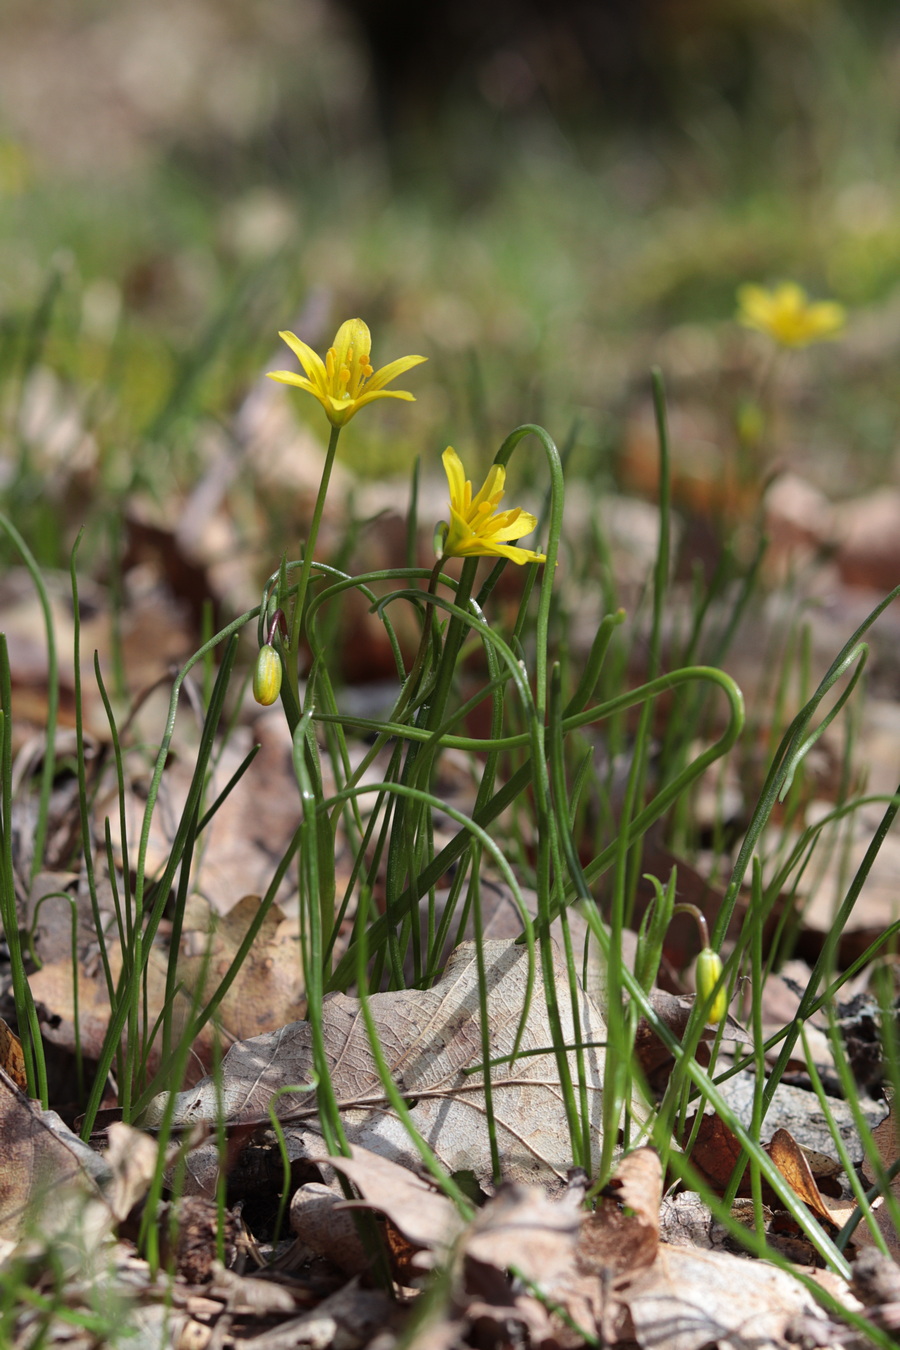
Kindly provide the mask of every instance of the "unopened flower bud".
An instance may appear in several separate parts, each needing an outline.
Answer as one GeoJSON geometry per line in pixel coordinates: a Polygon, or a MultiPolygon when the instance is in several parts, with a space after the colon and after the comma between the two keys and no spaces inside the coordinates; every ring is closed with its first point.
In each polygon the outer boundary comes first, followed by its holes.
{"type": "MultiPolygon", "coordinates": [[[[718,954],[709,947],[704,947],[698,956],[696,965],[695,980],[698,999],[705,1005],[713,994],[719,981],[723,968],[722,962],[718,954]]],[[[727,988],[722,984],[718,989],[707,1013],[707,1020],[712,1023],[719,1023],[726,1017],[728,1006],[727,988]]]]}
{"type": "Polygon", "coordinates": [[[260,647],[252,685],[254,698],[261,705],[268,706],[274,703],[278,697],[282,681],[282,664],[279,654],[270,643],[260,647]]]}

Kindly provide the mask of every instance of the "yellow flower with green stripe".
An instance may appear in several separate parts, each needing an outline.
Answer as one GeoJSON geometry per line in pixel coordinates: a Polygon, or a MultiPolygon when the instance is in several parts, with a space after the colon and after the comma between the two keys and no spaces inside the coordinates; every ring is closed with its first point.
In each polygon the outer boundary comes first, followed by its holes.
{"type": "Polygon", "coordinates": [[[738,318],[743,325],[765,333],[783,346],[796,348],[837,337],[846,322],[846,312],[843,306],[833,301],[811,302],[805,290],[795,282],[782,282],[771,290],[752,284],[742,285],[738,290],[738,318]]]}
{"type": "Polygon", "coordinates": [[[507,558],[518,564],[546,561],[546,555],[524,548],[514,546],[510,542],[530,533],[536,528],[537,520],[533,515],[519,508],[504,511],[498,510],[505,491],[506,469],[500,465],[493,465],[479,491],[473,497],[471,480],[466,479],[463,464],[454,450],[448,446],[442,458],[450,489],[450,525],[445,527],[441,553],[446,557],[498,556],[507,558]]]}
{"type": "Polygon", "coordinates": [[[269,378],[297,387],[313,395],[323,407],[333,427],[342,427],[366,404],[382,398],[396,398],[406,401],[416,401],[410,392],[390,390],[384,387],[407,370],[425,361],[426,357],[415,355],[400,358],[375,371],[371,363],[371,338],[368,326],[360,319],[356,318],[343,322],[323,361],[313,349],[291,332],[282,331],[279,335],[291,349],[301,364],[304,374],[290,371],[269,371],[269,378]]]}

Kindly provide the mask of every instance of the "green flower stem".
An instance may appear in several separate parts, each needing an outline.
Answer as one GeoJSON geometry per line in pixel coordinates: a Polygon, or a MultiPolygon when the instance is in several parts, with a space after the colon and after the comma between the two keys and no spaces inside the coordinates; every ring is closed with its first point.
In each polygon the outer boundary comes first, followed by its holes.
{"type": "MultiPolygon", "coordinates": [[[[717,668],[706,666],[690,666],[664,675],[583,711],[566,713],[562,720],[563,733],[604,720],[689,681],[708,680],[720,685],[732,708],[727,731],[728,743],[712,758],[717,758],[732,748],[741,733],[744,723],[743,695],[732,678],[717,668]]],[[[387,721],[383,722],[347,714],[334,715],[315,713],[316,721],[339,720],[344,724],[368,732],[383,728],[387,739],[394,737],[423,741],[429,739],[429,733],[423,728],[387,721]]],[[[493,749],[507,750],[525,747],[530,744],[530,732],[522,732],[495,740],[447,734],[441,741],[446,747],[479,753],[489,752],[493,749]]],[[[715,743],[719,748],[721,740],[715,743]]]]}
{"type": "Polygon", "coordinates": [[[300,791],[302,818],[300,833],[299,868],[301,943],[304,983],[307,996],[308,1020],[311,1032],[313,1067],[318,1082],[317,1103],[324,1141],[330,1154],[350,1155],[341,1122],[339,1109],[334,1090],[324,1033],[323,1002],[323,959],[324,937],[319,899],[320,837],[316,819],[318,801],[313,780],[308,769],[306,751],[311,712],[308,708],[295,730],[293,741],[293,764],[300,791]]]}
{"type": "Polygon", "coordinates": [[[495,463],[506,465],[515,449],[526,436],[533,435],[541,442],[547,461],[551,480],[549,518],[549,532],[536,623],[535,704],[537,717],[543,722],[549,693],[547,666],[549,620],[563,519],[564,503],[564,478],[562,465],[558,449],[547,431],[537,424],[523,424],[508,435],[495,458],[495,463]]]}
{"type": "MultiPolygon", "coordinates": [[[[796,1195],[761,1146],[742,1125],[712,1080],[655,1012],[637,977],[623,964],[621,982],[653,1031],[669,1049],[681,1071],[685,1074],[735,1135],[776,1195],[826,1262],[844,1278],[849,1278],[849,1264],[796,1195]]],[[[567,852],[570,871],[577,898],[584,902],[581,911],[607,959],[610,953],[610,935],[595,905],[573,846],[567,852]]]]}
{"type": "MultiPolygon", "coordinates": [[[[741,692],[731,677],[716,668],[692,667],[662,677],[639,690],[630,691],[602,706],[607,714],[690,680],[705,679],[720,686],[728,700],[730,708],[729,723],[721,737],[689,765],[633,819],[630,830],[630,839],[635,840],[651,826],[710,764],[730,750],[739,738],[744,724],[744,707],[741,692]]],[[[425,891],[440,879],[466,849],[467,840],[458,834],[423,870],[415,885],[410,885],[396,902],[395,913],[411,910],[425,891]]],[[[488,827],[532,783],[533,769],[530,758],[524,762],[473,819],[482,828],[488,827]]],[[[335,970],[328,986],[330,990],[346,988],[355,975],[355,951],[352,943],[335,970]]],[[[614,841],[584,869],[588,881],[596,880],[614,860],[616,845],[614,841]]],[[[599,706],[563,719],[563,731],[599,720],[604,713],[599,706]]],[[[468,738],[442,735],[442,744],[491,749],[492,744],[468,738]]],[[[386,921],[383,915],[373,923],[369,938],[373,947],[386,940],[386,921]]],[[[419,730],[399,725],[391,730],[396,736],[425,739],[419,730]]],[[[530,740],[527,734],[507,739],[514,745],[526,745],[530,740]]],[[[347,724],[360,725],[361,719],[345,718],[347,724]]]]}
{"type": "MultiPolygon", "coordinates": [[[[365,938],[367,928],[364,923],[361,928],[362,937],[357,956],[357,979],[360,1006],[370,1046],[386,1097],[392,1109],[402,1122],[424,1165],[437,1187],[454,1203],[464,1220],[469,1221],[474,1215],[473,1207],[467,1198],[447,1172],[413,1121],[409,1107],[398,1087],[383,1052],[381,1038],[371,1010],[366,972],[368,953],[365,938]]],[[[483,997],[484,983],[482,979],[479,989],[483,997]]]]}
{"type": "MultiPolygon", "coordinates": [[[[259,614],[258,606],[234,620],[200,647],[183,666],[173,682],[166,724],[148,790],[135,869],[134,912],[134,949],[131,970],[131,979],[140,979],[149,959],[151,946],[169,887],[176,871],[184,845],[183,834],[174,841],[169,863],[156,888],[163,901],[154,908],[146,934],[141,933],[147,884],[146,862],[153,816],[174,730],[182,684],[192,668],[217,646],[228,640],[259,614]]],[[[132,1006],[126,990],[122,987],[122,994],[114,1005],[99,1058],[96,1076],[82,1125],[82,1137],[88,1140],[100,1104],[111,1064],[118,1050],[121,1035],[132,1006]]],[[[203,782],[197,782],[190,790],[198,799],[203,782]]]]}
{"type": "MultiPolygon", "coordinates": [[[[428,734],[423,753],[414,741],[408,744],[400,781],[411,786],[430,786],[436,756],[441,747],[434,734],[441,726],[456,669],[458,656],[467,632],[468,610],[478,562],[478,558],[466,558],[456,588],[456,604],[445,606],[451,614],[438,664],[435,683],[427,702],[422,704],[417,715],[417,722],[428,734]]],[[[417,844],[421,841],[424,816],[421,803],[400,801],[395,804],[393,826],[388,847],[385,891],[386,916],[388,920],[388,953],[393,988],[403,986],[403,966],[401,925],[405,917],[394,914],[394,900],[403,890],[405,880],[415,875],[419,869],[417,844]]],[[[431,635],[431,619],[436,602],[435,588],[445,560],[441,558],[436,563],[429,582],[428,600],[420,645],[404,694],[414,698],[431,635]]]]}
{"type": "Polygon", "coordinates": [[[300,658],[299,646],[302,628],[303,614],[312,567],[315,547],[320,526],[340,433],[340,427],[332,426],[326,456],[312,518],[304,545],[301,571],[291,620],[289,641],[296,678],[299,682],[300,658]]]}

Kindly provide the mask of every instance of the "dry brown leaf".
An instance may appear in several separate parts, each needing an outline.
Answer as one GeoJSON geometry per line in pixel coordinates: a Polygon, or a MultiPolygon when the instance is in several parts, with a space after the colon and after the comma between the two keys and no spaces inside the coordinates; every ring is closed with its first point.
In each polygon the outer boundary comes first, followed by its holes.
{"type": "Polygon", "coordinates": [[[895,1332],[900,1329],[900,1269],[896,1261],[873,1246],[865,1248],[852,1264],[852,1290],[868,1309],[876,1310],[879,1325],[890,1325],[895,1332]]]}
{"type": "Polygon", "coordinates": [[[633,1211],[634,1216],[655,1242],[658,1238],[663,1181],[662,1167],[656,1150],[650,1147],[641,1147],[628,1154],[622,1159],[610,1184],[608,1190],[615,1193],[622,1205],[633,1211]]]}
{"type": "MultiPolygon", "coordinates": [[[[704,1179],[716,1190],[725,1191],[742,1151],[741,1145],[734,1134],[717,1114],[705,1114],[700,1121],[689,1157],[691,1164],[704,1179]]],[[[694,1116],[686,1122],[686,1133],[690,1134],[694,1127],[694,1116]]],[[[746,1170],[737,1193],[745,1195],[746,1170]]]]}
{"type": "MultiPolygon", "coordinates": [[[[623,1159],[607,1191],[618,1191],[623,1201],[607,1197],[593,1213],[583,1213],[570,1260],[557,1270],[552,1279],[545,1275],[535,1280],[551,1302],[559,1305],[578,1327],[610,1344],[630,1335],[626,1312],[616,1293],[618,1286],[655,1260],[657,1252],[661,1177],[659,1158],[652,1149],[642,1148],[623,1159]],[[636,1213],[626,1214],[622,1206],[635,1204],[636,1213]]],[[[507,1312],[524,1321],[533,1342],[573,1347],[583,1344],[584,1338],[555,1315],[551,1316],[534,1297],[520,1292],[507,1312]]]]}
{"type": "Polygon", "coordinates": [[[378,1332],[382,1332],[395,1344],[392,1328],[398,1317],[397,1306],[383,1290],[362,1288],[354,1279],[325,1299],[313,1310],[282,1323],[276,1328],[262,1333],[247,1343],[249,1350],[293,1350],[297,1347],[308,1347],[312,1350],[359,1350],[370,1343],[378,1332]]]}
{"type": "Polygon", "coordinates": [[[802,1285],[785,1272],[762,1261],[751,1261],[724,1253],[661,1245],[654,1263],[638,1275],[619,1296],[629,1309],[636,1339],[643,1350],[699,1350],[712,1344],[723,1350],[784,1350],[795,1339],[787,1333],[800,1318],[806,1327],[821,1328],[827,1338],[817,1343],[830,1344],[830,1320],[802,1285]]]}
{"type": "MultiPolygon", "coordinates": [[[[627,1157],[607,1190],[613,1191],[625,1165],[625,1187],[635,1195],[639,1208],[635,1214],[626,1214],[617,1200],[608,1199],[585,1219],[579,1239],[576,1266],[579,1284],[587,1276],[595,1279],[599,1276],[606,1282],[613,1282],[621,1278],[628,1279],[637,1271],[653,1263],[658,1248],[660,1199],[662,1178],[659,1160],[652,1149],[637,1150],[639,1161],[631,1166],[627,1157]]],[[[623,1203],[630,1208],[630,1202],[623,1197],[623,1203]]]]}
{"type": "Polygon", "coordinates": [[[21,1041],[4,1020],[0,1017],[0,1066],[9,1076],[15,1085],[23,1092],[27,1092],[27,1079],[24,1056],[21,1041]]]}
{"type": "MultiPolygon", "coordinates": [[[[302,996],[301,957],[296,933],[278,906],[272,904],[231,987],[219,1006],[217,1018],[229,1036],[242,1040],[276,1028],[303,1015],[306,1003],[302,996]]],[[[260,896],[246,895],[224,917],[216,918],[207,903],[197,898],[186,908],[185,925],[192,929],[183,936],[177,973],[188,994],[194,993],[206,968],[202,997],[209,997],[224,977],[260,907],[260,896]],[[207,967],[208,933],[213,932],[207,967]]]]}
{"type": "Polygon", "coordinates": [[[463,1221],[454,1204],[431,1184],[408,1170],[368,1150],[351,1146],[352,1157],[331,1157],[324,1159],[348,1178],[360,1193],[367,1206],[383,1212],[414,1247],[434,1253],[444,1254],[463,1228],[463,1221]]]}
{"type": "Polygon", "coordinates": [[[795,1192],[817,1217],[832,1225],[838,1226],[838,1220],[820,1193],[810,1165],[802,1149],[787,1130],[777,1129],[766,1149],[773,1162],[795,1192]]]}
{"type": "Polygon", "coordinates": [[[505,1186],[476,1215],[461,1244],[465,1256],[502,1271],[512,1267],[527,1279],[544,1288],[552,1285],[573,1260],[584,1214],[581,1206],[584,1193],[584,1186],[571,1188],[558,1198],[551,1198],[541,1187],[505,1186]]]}
{"type": "MultiPolygon", "coordinates": [[[[28,977],[33,997],[41,1012],[42,1033],[45,1039],[52,1044],[74,1051],[75,1044],[73,971],[71,959],[63,958],[44,965],[28,977]]],[[[109,1000],[103,975],[98,963],[98,969],[92,978],[80,963],[77,968],[80,1045],[86,1058],[98,1060],[109,1021],[109,1000]]],[[[109,953],[114,961],[118,948],[116,943],[109,953]]]]}
{"type": "Polygon", "coordinates": [[[131,1210],[147,1193],[156,1168],[158,1147],[155,1139],[123,1122],[119,1121],[109,1124],[107,1131],[109,1147],[104,1158],[112,1172],[112,1179],[106,1190],[106,1197],[115,1218],[120,1221],[125,1219],[131,1210]]]}
{"type": "MultiPolygon", "coordinates": [[[[577,1325],[607,1344],[636,1340],[643,1350],[699,1350],[711,1344],[726,1350],[785,1350],[792,1341],[792,1328],[802,1324],[823,1345],[831,1343],[832,1324],[801,1284],[773,1266],[722,1252],[670,1246],[657,1242],[661,1180],[659,1161],[650,1149],[640,1149],[622,1161],[613,1187],[631,1214],[607,1198],[600,1209],[584,1217],[574,1262],[544,1290],[550,1300],[560,1305],[577,1325]]],[[[556,1316],[549,1317],[534,1300],[520,1293],[504,1313],[524,1322],[534,1342],[575,1348],[583,1340],[556,1316]]],[[[844,1283],[830,1289],[850,1307],[858,1306],[844,1283]]],[[[486,1314],[487,1305],[475,1307],[486,1314]]]]}
{"type": "MultiPolygon", "coordinates": [[[[900,1154],[896,1116],[896,1104],[893,1103],[889,1115],[871,1131],[883,1164],[887,1169],[894,1164],[900,1154]]],[[[872,1205],[873,1213],[890,1252],[895,1261],[900,1262],[900,1235],[894,1227],[882,1199],[878,1197],[872,1205]]],[[[870,1246],[873,1238],[865,1222],[860,1222],[854,1233],[853,1240],[858,1247],[870,1246]]],[[[875,1177],[869,1165],[864,1161],[863,1172],[869,1185],[875,1184],[875,1177]]],[[[900,1202],[900,1175],[891,1182],[891,1190],[895,1198],[900,1202]]]]}
{"type": "Polygon", "coordinates": [[[17,1238],[33,1219],[46,1231],[59,1231],[71,1220],[72,1204],[87,1199],[99,1199],[99,1192],[75,1150],[81,1142],[73,1139],[74,1147],[65,1142],[56,1126],[58,1116],[51,1119],[52,1113],[43,1113],[19,1090],[6,1073],[0,1070],[0,1138],[3,1142],[3,1165],[0,1169],[0,1237],[17,1238]]]}
{"type": "MultiPolygon", "coordinates": [[[[449,1171],[471,1169],[483,1187],[491,1188],[492,1173],[481,1072],[468,1072],[482,1063],[478,969],[474,944],[464,944],[452,955],[441,981],[429,990],[406,990],[372,995],[369,1004],[393,1078],[410,1105],[413,1123],[449,1171]]],[[[497,1140],[506,1180],[562,1182],[572,1157],[542,980],[536,977],[520,1050],[545,1052],[494,1065],[491,1074],[497,1140]]],[[[358,1000],[336,994],[325,1002],[324,1038],[333,1090],[340,1106],[347,1139],[415,1170],[420,1158],[401,1120],[389,1108],[368,1039],[358,1000]]],[[[233,1046],[223,1062],[222,1089],[229,1121],[266,1121],[271,1097],[286,1084],[309,1084],[313,1072],[309,1025],[299,1022],[233,1046]]],[[[483,943],[489,1020],[489,1050],[492,1060],[510,1056],[514,1046],[528,987],[528,949],[506,941],[483,943]]],[[[208,1078],[177,1098],[174,1123],[181,1126],[216,1119],[217,1092],[208,1078]]],[[[583,1053],[593,1144],[599,1158],[604,1051],[596,1047],[583,1053]]],[[[578,989],[580,1037],[597,1045],[605,1040],[605,1023],[597,1005],[578,989]]],[[[560,1007],[559,1031],[567,1044],[575,1041],[566,970],[556,954],[555,967],[560,1007]]],[[[314,1103],[283,1096],[278,1113],[295,1119],[317,1115],[314,1103]]],[[[160,1121],[167,1097],[163,1094],[150,1104],[143,1123],[153,1125],[160,1121]]]]}
{"type": "Polygon", "coordinates": [[[308,1182],[297,1189],[290,1202],[290,1221],[292,1229],[313,1255],[324,1258],[347,1274],[355,1276],[369,1269],[372,1264],[374,1254],[366,1250],[361,1240],[357,1224],[341,1193],[321,1182],[308,1182]]]}
{"type": "MultiPolygon", "coordinates": [[[[271,906],[251,949],[220,1007],[220,1023],[227,1036],[237,1039],[271,1030],[300,1015],[305,1008],[300,995],[300,961],[296,936],[278,906],[271,906]]],[[[225,918],[215,918],[206,902],[194,897],[186,911],[184,930],[177,970],[180,987],[174,998],[172,1017],[173,1033],[177,1040],[194,1013],[192,996],[205,969],[204,998],[211,994],[225,974],[260,906],[258,896],[246,896],[225,918]]],[[[52,1016],[43,1029],[47,1040],[73,1051],[75,1044],[73,981],[70,958],[48,963],[28,978],[34,997],[52,1016]]],[[[99,959],[95,959],[93,976],[78,966],[79,1022],[82,1049],[89,1058],[98,1058],[108,1025],[110,1011],[105,980],[99,959]]],[[[147,1005],[153,1022],[166,1002],[168,954],[164,946],[155,944],[149,954],[147,973],[147,1005]]],[[[213,1029],[208,1025],[194,1042],[186,1081],[196,1081],[211,1061],[213,1029]]],[[[122,948],[117,941],[108,943],[108,957],[114,982],[122,969],[122,948]]],[[[157,1047],[147,1061],[152,1072],[159,1066],[157,1047]]]]}
{"type": "MultiPolygon", "coordinates": [[[[224,915],[245,895],[267,891],[277,861],[287,848],[300,820],[297,788],[291,770],[289,734],[285,726],[277,729],[274,719],[265,719],[259,727],[261,750],[200,836],[192,870],[192,888],[218,913],[224,915]]],[[[177,723],[171,754],[162,777],[148,835],[146,865],[148,874],[160,873],[166,865],[191,786],[196,758],[197,727],[187,719],[177,723]]],[[[145,758],[135,750],[125,757],[126,787],[124,805],[125,829],[133,848],[142,833],[150,774],[145,758]]],[[[248,728],[238,727],[225,744],[217,749],[214,773],[207,788],[208,800],[213,800],[240,766],[256,739],[248,728]]],[[[101,841],[108,816],[116,868],[122,865],[120,810],[116,778],[108,774],[94,810],[94,832],[101,841]]],[[[287,878],[276,898],[283,901],[292,891],[293,882],[287,878]]],[[[157,728],[157,715],[164,710],[153,708],[147,735],[157,728]]]]}

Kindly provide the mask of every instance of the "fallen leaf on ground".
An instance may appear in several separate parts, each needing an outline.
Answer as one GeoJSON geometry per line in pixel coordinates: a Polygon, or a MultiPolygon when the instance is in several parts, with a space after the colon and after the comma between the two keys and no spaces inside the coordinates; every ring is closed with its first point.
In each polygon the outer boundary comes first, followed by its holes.
{"type": "MultiPolygon", "coordinates": [[[[454,952],[440,982],[428,990],[405,990],[371,995],[369,1005],[393,1079],[409,1105],[412,1122],[449,1172],[470,1169],[484,1189],[493,1187],[482,1073],[477,1068],[483,1061],[476,952],[473,944],[464,944],[454,952]]],[[[491,1078],[497,1142],[505,1179],[560,1184],[571,1162],[571,1148],[542,979],[536,975],[520,1048],[524,1056],[492,1066],[491,1078]]],[[[340,994],[327,999],[324,1011],[324,1036],[331,1080],[348,1140],[416,1170],[421,1160],[402,1121],[390,1110],[368,1039],[359,1001],[340,994]]],[[[223,1061],[221,1090],[229,1122],[266,1121],[272,1096],[284,1085],[309,1083],[313,1074],[310,1025],[298,1022],[232,1047],[223,1061]]],[[[491,1060],[502,1059],[513,1052],[528,989],[528,948],[508,942],[484,942],[483,949],[491,1060]]],[[[594,1161],[599,1159],[604,1056],[605,1022],[596,1004],[578,987],[577,996],[581,1039],[596,1046],[583,1052],[594,1161]]],[[[216,1119],[217,1091],[212,1079],[178,1095],[173,1123],[183,1126],[216,1119]]],[[[559,1033],[565,1044],[575,1042],[566,970],[555,952],[555,971],[560,1008],[559,1033]]],[[[290,1096],[281,1098],[278,1110],[283,1118],[315,1118],[316,1106],[290,1096]]],[[[153,1126],[161,1120],[167,1097],[163,1094],[150,1103],[143,1124],[153,1126]]],[[[569,1056],[573,1078],[578,1073],[573,1052],[569,1056]]]]}
{"type": "Polygon", "coordinates": [[[330,1157],[325,1160],[351,1180],[367,1205],[385,1214],[394,1225],[413,1246],[427,1252],[444,1255],[463,1227],[463,1221],[456,1207],[448,1197],[427,1181],[404,1168],[368,1150],[351,1146],[351,1157],[330,1157]]]}
{"type": "Polygon", "coordinates": [[[23,1092],[27,1092],[27,1079],[24,1056],[21,1041],[4,1020],[0,1017],[0,1066],[9,1076],[15,1085],[23,1092]]]}
{"type": "MultiPolygon", "coordinates": [[[[872,1132],[884,1169],[890,1168],[900,1156],[900,1146],[896,1116],[896,1106],[892,1105],[890,1113],[872,1132]]],[[[895,1261],[900,1262],[900,1237],[891,1220],[890,1212],[886,1208],[880,1196],[872,1204],[873,1214],[891,1255],[895,1261]]],[[[869,1246],[874,1240],[866,1223],[862,1220],[854,1232],[854,1241],[858,1247],[869,1246]]],[[[863,1173],[868,1184],[873,1185],[876,1179],[871,1163],[866,1159],[863,1163],[863,1173]]],[[[900,1203],[900,1176],[896,1176],[891,1183],[891,1191],[895,1199],[900,1203]]]]}
{"type": "Polygon", "coordinates": [[[558,1198],[552,1198],[540,1187],[506,1186],[477,1213],[463,1240],[462,1249],[465,1256],[502,1271],[511,1268],[536,1285],[549,1288],[572,1261],[584,1217],[582,1206],[585,1186],[571,1187],[558,1198]]]}
{"type": "MultiPolygon", "coordinates": [[[[237,1039],[273,1029],[304,1011],[297,935],[277,905],[272,905],[218,1012],[218,1021],[227,1037],[237,1039]]],[[[245,896],[225,917],[216,917],[204,900],[194,896],[186,908],[177,973],[179,987],[172,1006],[173,1037],[177,1040],[196,1011],[192,999],[202,979],[202,1002],[211,996],[227,971],[261,905],[258,896],[245,896]]],[[[34,998],[50,1015],[43,1032],[51,1043],[75,1050],[75,1013],[72,964],[70,958],[48,963],[28,978],[34,998]]],[[[110,1008],[106,983],[99,957],[94,958],[92,975],[82,965],[78,965],[79,1027],[82,1051],[87,1058],[98,1059],[109,1022],[110,1008]]],[[[153,1023],[167,1002],[168,950],[157,942],[149,953],[147,971],[147,1006],[153,1023]]],[[[194,1042],[187,1072],[188,1081],[196,1080],[211,1061],[213,1029],[208,1023],[194,1042]]],[[[123,964],[119,941],[110,941],[107,950],[113,981],[117,981],[123,964]]],[[[147,1061],[152,1072],[159,1064],[159,1041],[147,1061]]]]}
{"type": "Polygon", "coordinates": [[[64,1140],[62,1133],[68,1135],[55,1113],[43,1113],[19,1090],[6,1073],[0,1070],[0,1137],[3,1141],[3,1166],[0,1170],[0,1237],[17,1238],[33,1223],[44,1232],[64,1231],[73,1219],[74,1207],[100,1198],[97,1186],[85,1168],[82,1153],[88,1149],[72,1136],[64,1140]]]}
{"type": "Polygon", "coordinates": [[[836,1213],[825,1201],[816,1182],[812,1169],[801,1147],[786,1129],[777,1129],[766,1149],[775,1165],[797,1195],[819,1219],[836,1227],[841,1226],[836,1213]]]}
{"type": "MultiPolygon", "coordinates": [[[[783,1350],[794,1343],[793,1326],[801,1318],[805,1327],[819,1329],[824,1338],[818,1344],[832,1344],[833,1324],[802,1284],[789,1274],[763,1261],[751,1261],[725,1253],[660,1246],[655,1262],[637,1276],[620,1296],[627,1307],[640,1350],[700,1350],[712,1344],[724,1350],[767,1350],[767,1346],[783,1350]]],[[[856,1306],[849,1293],[844,1294],[849,1306],[856,1306]]]]}

